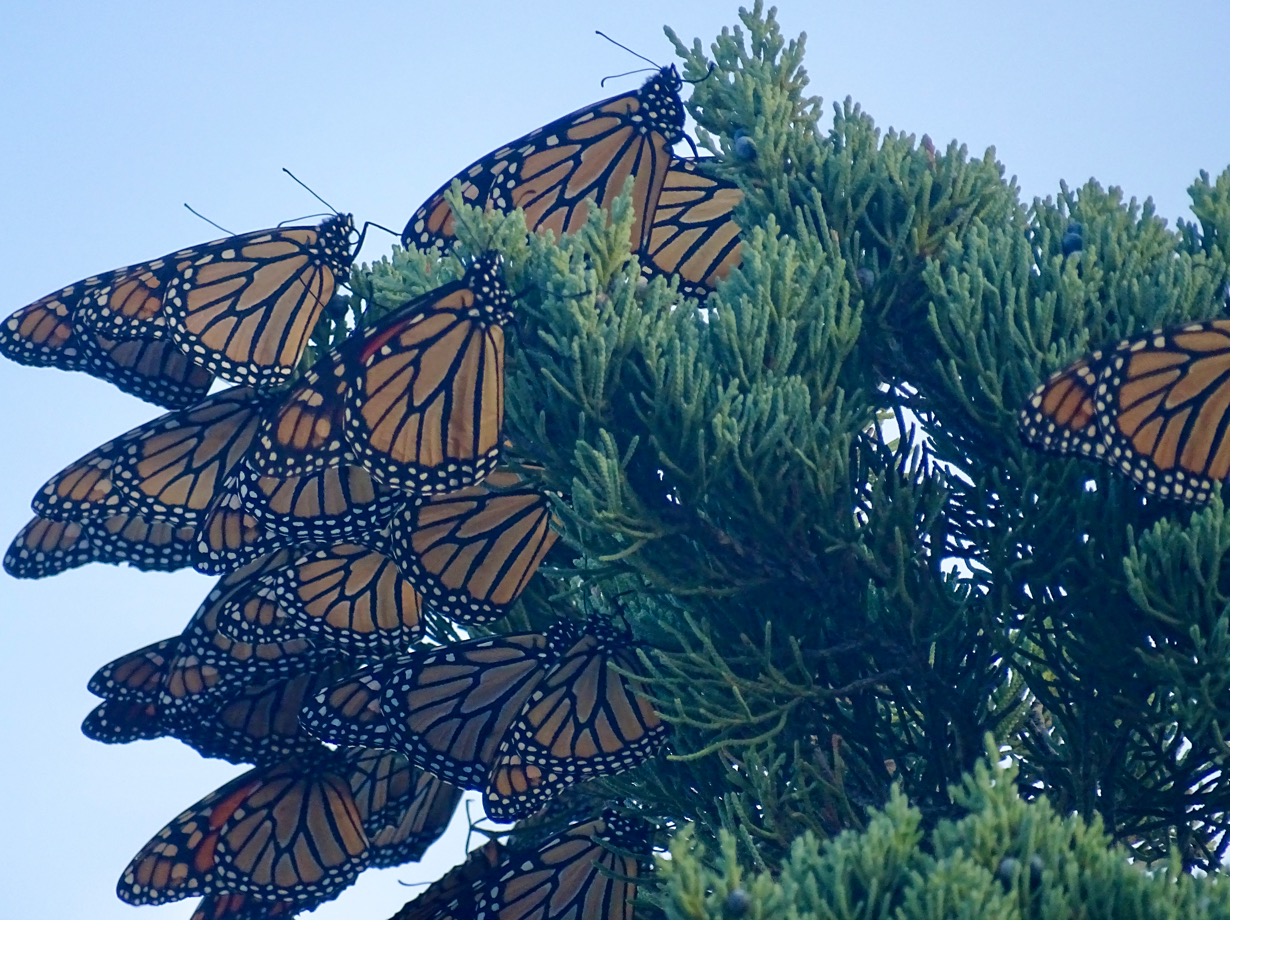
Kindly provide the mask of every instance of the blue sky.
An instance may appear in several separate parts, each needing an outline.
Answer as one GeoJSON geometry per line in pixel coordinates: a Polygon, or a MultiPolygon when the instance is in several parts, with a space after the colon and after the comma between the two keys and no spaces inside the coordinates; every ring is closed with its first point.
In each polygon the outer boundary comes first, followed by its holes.
{"type": "MultiPolygon", "coordinates": [[[[0,157],[0,315],[87,275],[213,238],[217,233],[182,209],[185,201],[237,233],[317,211],[317,204],[279,171],[287,165],[336,207],[399,229],[425,197],[473,159],[540,124],[641,81],[639,77],[599,85],[600,78],[642,65],[593,34],[597,28],[661,63],[672,57],[661,26],[707,41],[736,20],[737,2],[615,4],[492,0],[482,8],[431,2],[232,2],[215,4],[53,2],[5,9],[5,55],[0,60],[0,114],[7,140],[0,157]]],[[[785,34],[807,31],[810,92],[827,102],[851,95],[885,128],[929,134],[939,146],[958,139],[978,155],[991,144],[1028,199],[1094,178],[1155,203],[1169,221],[1188,214],[1185,189],[1202,168],[1216,176],[1229,162],[1227,4],[1080,1],[1064,4],[778,0],[785,34]]],[[[157,908],[130,908],[114,898],[115,879],[136,850],[174,815],[237,772],[171,741],[107,747],[82,738],[78,723],[97,701],[83,689],[88,676],[108,659],[178,632],[214,581],[189,571],[167,574],[93,565],[43,581],[0,580],[0,727],[6,747],[7,789],[0,793],[0,918],[186,917],[196,901],[157,908]]],[[[82,374],[23,368],[0,358],[1,533],[6,541],[27,521],[29,498],[44,480],[82,453],[161,412],[82,374]]],[[[465,824],[457,823],[422,864],[369,874],[316,916],[381,918],[415,893],[396,884],[432,879],[464,855],[465,824]]],[[[387,253],[390,238],[373,233],[361,259],[387,253]]]]}

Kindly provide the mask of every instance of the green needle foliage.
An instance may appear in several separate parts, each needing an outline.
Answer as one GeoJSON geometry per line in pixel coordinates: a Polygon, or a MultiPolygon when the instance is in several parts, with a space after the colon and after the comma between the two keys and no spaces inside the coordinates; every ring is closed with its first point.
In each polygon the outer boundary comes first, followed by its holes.
{"type": "MultiPolygon", "coordinates": [[[[687,106],[703,149],[742,190],[743,260],[702,311],[662,278],[644,279],[630,250],[627,197],[564,240],[527,236],[522,220],[456,207],[465,251],[501,249],[522,314],[509,336],[506,427],[514,460],[539,464],[530,479],[553,493],[564,535],[534,585],[496,633],[593,611],[623,614],[641,645],[646,687],[673,730],[668,754],[626,775],[582,784],[566,797],[568,806],[620,802],[661,828],[674,857],[646,901],[669,916],[1224,916],[1227,880],[1192,880],[1190,870],[1220,871],[1229,839],[1229,511],[1217,495],[1202,509],[1145,500],[1128,480],[1098,463],[1050,457],[1019,442],[1016,414],[1041,380],[1088,351],[1151,328],[1226,315],[1229,271],[1229,178],[1200,176],[1191,189],[1196,222],[1175,225],[1095,182],[1026,204],[995,158],[881,129],[852,101],[837,103],[824,130],[820,101],[805,94],[804,40],[787,41],[759,3],[707,47],[670,37],[693,85],[687,106]],[[1079,224],[1084,249],[1062,254],[1069,223],[1079,224]],[[988,740],[1017,765],[998,770],[988,740]],[[745,132],[756,150],[733,149],[745,132]]],[[[459,264],[406,251],[357,275],[353,303],[366,320],[457,273],[459,264]]]]}
{"type": "Polygon", "coordinates": [[[927,831],[921,814],[896,786],[887,805],[872,816],[865,829],[847,831],[827,840],[810,833],[798,838],[774,874],[744,866],[733,833],[722,831],[713,858],[688,827],[679,832],[672,843],[671,857],[658,863],[664,882],[658,900],[667,917],[681,919],[1226,919],[1230,913],[1228,876],[1188,876],[1179,872],[1176,861],[1150,870],[1130,862],[1124,850],[1111,845],[1099,819],[1058,815],[1044,798],[1029,804],[1019,796],[1016,769],[1002,768],[993,743],[990,755],[951,789],[956,814],[927,831]]]}

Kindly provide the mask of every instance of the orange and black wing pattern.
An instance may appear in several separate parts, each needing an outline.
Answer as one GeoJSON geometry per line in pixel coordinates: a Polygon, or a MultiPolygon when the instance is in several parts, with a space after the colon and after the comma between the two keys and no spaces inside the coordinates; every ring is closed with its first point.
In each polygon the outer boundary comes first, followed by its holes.
{"type": "MultiPolygon", "coordinates": [[[[147,401],[172,408],[190,405],[205,395],[214,381],[211,373],[198,367],[172,342],[117,325],[98,327],[95,322],[95,305],[99,298],[112,298],[122,285],[132,285],[131,277],[144,277],[154,282],[153,264],[138,264],[114,272],[91,277],[42,298],[14,312],[0,324],[0,354],[23,364],[87,372],[147,401]]],[[[135,305],[141,312],[160,309],[157,299],[135,305]]],[[[138,298],[126,295],[124,299],[131,302],[138,298]]]]}
{"type": "Polygon", "coordinates": [[[739,187],[709,171],[713,165],[674,156],[662,186],[647,242],[640,252],[642,270],[647,273],[676,277],[684,293],[702,300],[741,260],[741,232],[733,214],[743,195],[739,187]]]}
{"type": "Polygon", "coordinates": [[[289,628],[346,654],[383,656],[399,651],[423,634],[422,599],[388,556],[365,546],[348,543],[339,543],[301,551],[287,564],[272,572],[274,599],[289,628]]]}
{"type": "Polygon", "coordinates": [[[507,731],[547,671],[551,651],[543,634],[519,634],[473,640],[388,659],[331,690],[322,691],[318,705],[304,712],[304,723],[316,736],[337,742],[368,743],[373,729],[378,742],[404,753],[417,765],[460,787],[482,788],[507,731]],[[353,706],[367,710],[372,696],[376,695],[378,722],[366,715],[352,723],[353,706]]]}
{"type": "Polygon", "coordinates": [[[128,508],[142,517],[192,525],[202,525],[209,509],[221,494],[222,484],[249,448],[263,418],[266,400],[248,387],[236,387],[217,393],[199,404],[155,420],[134,431],[113,462],[111,478],[117,492],[128,508]]]}
{"type": "Polygon", "coordinates": [[[477,908],[483,886],[494,877],[507,860],[506,847],[500,839],[494,838],[472,851],[462,863],[431,884],[428,889],[408,903],[390,919],[395,920],[477,920],[477,908]]]}
{"type": "Polygon", "coordinates": [[[291,919],[309,907],[302,904],[282,900],[266,901],[241,893],[205,895],[190,919],[195,920],[284,920],[291,919]]]}
{"type": "Polygon", "coordinates": [[[666,741],[667,729],[637,682],[625,674],[639,671],[632,638],[599,616],[579,621],[560,621],[548,630],[548,639],[556,654],[555,663],[506,734],[485,788],[484,808],[493,820],[510,822],[532,814],[572,782],[623,772],[654,756],[666,741]]]}
{"type": "Polygon", "coordinates": [[[114,340],[95,332],[86,334],[82,370],[117,387],[123,391],[146,401],[171,409],[180,409],[200,401],[209,391],[215,379],[213,374],[197,364],[174,344],[168,341],[140,338],[114,340]]]}
{"type": "Polygon", "coordinates": [[[370,867],[388,867],[420,860],[430,845],[444,833],[462,796],[462,791],[415,767],[402,755],[390,750],[361,749],[346,751],[354,770],[351,779],[354,798],[370,841],[370,867]]]}
{"type": "Polygon", "coordinates": [[[404,245],[446,251],[455,239],[455,221],[444,195],[454,180],[460,181],[463,200],[487,210],[523,210],[530,231],[549,231],[556,235],[572,232],[583,226],[591,206],[606,207],[621,194],[626,178],[634,177],[633,204],[636,212],[632,248],[641,250],[647,239],[672,154],[671,145],[683,136],[684,110],[680,95],[681,80],[673,67],[666,67],[635,90],[598,102],[561,118],[499,148],[464,170],[424,202],[407,224],[402,237],[404,245]]]}
{"type": "Polygon", "coordinates": [[[299,712],[302,705],[311,701],[320,688],[334,681],[332,670],[320,673],[308,672],[259,683],[250,683],[219,699],[217,703],[180,711],[170,734],[193,748],[204,757],[232,762],[261,764],[292,756],[318,755],[318,743],[299,727],[299,712]]]}
{"type": "Polygon", "coordinates": [[[311,704],[304,705],[301,711],[301,721],[305,729],[318,739],[326,742],[361,747],[392,748],[396,741],[382,714],[380,701],[383,685],[377,674],[381,672],[381,664],[365,669],[318,693],[311,704]]]}
{"type": "Polygon", "coordinates": [[[284,546],[285,542],[264,525],[257,514],[246,509],[237,486],[231,487],[229,478],[223,482],[221,491],[206,513],[203,524],[199,529],[193,565],[198,572],[209,574],[226,573],[241,566],[262,554],[272,552],[284,546]]]}
{"type": "Polygon", "coordinates": [[[321,757],[291,758],[265,768],[255,768],[219,788],[180,815],[148,842],[124,871],[117,888],[118,897],[130,904],[158,903],[211,894],[242,893],[263,901],[323,900],[333,896],[352,883],[368,861],[368,841],[351,791],[347,762],[323,750],[321,757]]]}
{"type": "Polygon", "coordinates": [[[466,861],[404,907],[392,918],[400,920],[441,919],[534,919],[633,920],[638,878],[651,864],[650,830],[643,824],[608,810],[600,819],[574,825],[534,849],[514,851],[494,840],[472,853],[466,861]]]}
{"type": "Polygon", "coordinates": [[[526,587],[559,535],[544,493],[521,485],[515,474],[499,469],[490,474],[482,484],[433,497],[412,506],[391,519],[387,542],[405,577],[420,591],[427,603],[447,616],[468,624],[486,622],[504,616],[526,587]]]}
{"type": "Polygon", "coordinates": [[[177,526],[201,526],[226,477],[243,456],[260,423],[267,400],[244,386],[222,391],[186,409],[169,413],[131,430],[89,452],[46,482],[32,500],[33,511],[44,518],[82,521],[86,518],[126,514],[148,522],[161,521],[177,526]]]}
{"type": "Polygon", "coordinates": [[[272,415],[264,423],[256,444],[246,460],[255,473],[284,477],[335,467],[353,460],[343,433],[344,408],[348,386],[347,376],[346,349],[340,347],[320,356],[284,397],[272,415]]]}
{"type": "Polygon", "coordinates": [[[224,380],[256,386],[283,383],[293,374],[318,320],[337,290],[348,278],[354,253],[351,237],[355,225],[349,215],[338,215],[312,227],[286,227],[229,237],[200,247],[165,289],[163,310],[170,337],[201,366],[224,380]]]}
{"type": "Polygon", "coordinates": [[[225,483],[234,486],[245,509],[255,516],[263,527],[283,542],[335,542],[351,539],[367,539],[384,526],[391,513],[403,505],[405,498],[375,482],[367,470],[355,463],[344,463],[311,472],[282,477],[256,473],[245,464],[225,483]]]}
{"type": "Polygon", "coordinates": [[[501,280],[497,258],[486,254],[475,261],[462,280],[445,285],[395,311],[353,345],[352,378],[345,408],[345,433],[357,458],[377,481],[425,496],[479,483],[494,467],[500,448],[504,405],[504,326],[512,317],[511,297],[501,280]]]}
{"type": "Polygon", "coordinates": [[[24,364],[87,371],[143,398],[173,408],[189,405],[207,392],[216,376],[235,383],[271,385],[285,381],[293,373],[317,321],[338,287],[347,281],[354,256],[352,217],[340,214],[315,226],[282,227],[227,237],[88,278],[42,298],[14,312],[0,326],[0,353],[24,364]]]}
{"type": "Polygon", "coordinates": [[[1056,374],[1034,393],[1021,413],[1021,429],[1029,444],[1053,451],[1103,460],[1118,467],[1149,496],[1198,503],[1208,500],[1215,484],[1229,481],[1230,320],[1224,319],[1157,331],[1098,352],[1056,374]]]}
{"type": "Polygon", "coordinates": [[[190,566],[195,560],[195,529],[154,521],[150,522],[123,513],[99,518],[84,518],[81,522],[35,517],[21,530],[4,555],[4,571],[17,578],[43,578],[90,562],[123,563],[141,570],[175,570],[190,566]]]}

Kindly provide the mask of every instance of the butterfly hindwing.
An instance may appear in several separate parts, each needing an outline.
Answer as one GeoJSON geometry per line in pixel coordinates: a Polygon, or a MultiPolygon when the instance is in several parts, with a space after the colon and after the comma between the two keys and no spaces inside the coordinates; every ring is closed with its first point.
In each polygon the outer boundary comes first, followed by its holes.
{"type": "Polygon", "coordinates": [[[1114,464],[1149,495],[1198,503],[1207,500],[1215,483],[1229,480],[1229,319],[1165,329],[1117,344],[1071,365],[1053,376],[1033,394],[1020,414],[1021,431],[1029,444],[1060,453],[1073,454],[1114,464]]]}
{"type": "Polygon", "coordinates": [[[286,759],[268,767],[255,768],[224,785],[182,813],[147,843],[124,871],[116,891],[127,904],[157,903],[217,893],[242,893],[266,901],[326,900],[353,882],[368,860],[368,842],[351,791],[346,760],[322,750],[319,756],[286,759]]]}

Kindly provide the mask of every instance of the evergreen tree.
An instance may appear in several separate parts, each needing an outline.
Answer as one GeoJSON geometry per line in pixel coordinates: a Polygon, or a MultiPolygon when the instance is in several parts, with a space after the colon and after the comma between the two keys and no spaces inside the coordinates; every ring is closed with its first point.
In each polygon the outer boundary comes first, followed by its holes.
{"type": "MultiPolygon", "coordinates": [[[[532,477],[553,492],[565,533],[548,571],[496,633],[591,611],[622,612],[642,645],[647,687],[674,730],[668,756],[568,795],[619,798],[657,823],[682,827],[649,906],[670,916],[1218,916],[1226,914],[1226,877],[1177,876],[1221,869],[1229,838],[1228,510],[1217,494],[1202,509],[1145,500],[1126,478],[1096,463],[1055,458],[1022,446],[1016,414],[1039,381],[1085,352],[1152,328],[1225,315],[1229,261],[1229,173],[1191,186],[1195,222],[1170,226],[1153,211],[1093,182],[1026,205],[996,159],[882,130],[851,101],[836,105],[829,130],[819,129],[820,101],[806,96],[802,40],[788,43],[759,4],[706,48],[670,37],[695,84],[688,103],[701,143],[743,189],[744,260],[702,312],[661,279],[643,279],[629,251],[630,207],[622,201],[563,242],[527,237],[519,221],[461,211],[463,239],[503,248],[526,308],[509,356],[507,428],[515,456],[541,465],[532,477]],[[1013,766],[986,755],[988,739],[1013,766]]],[[[394,305],[430,286],[438,265],[415,252],[400,254],[357,278],[357,299],[394,305]]]]}

